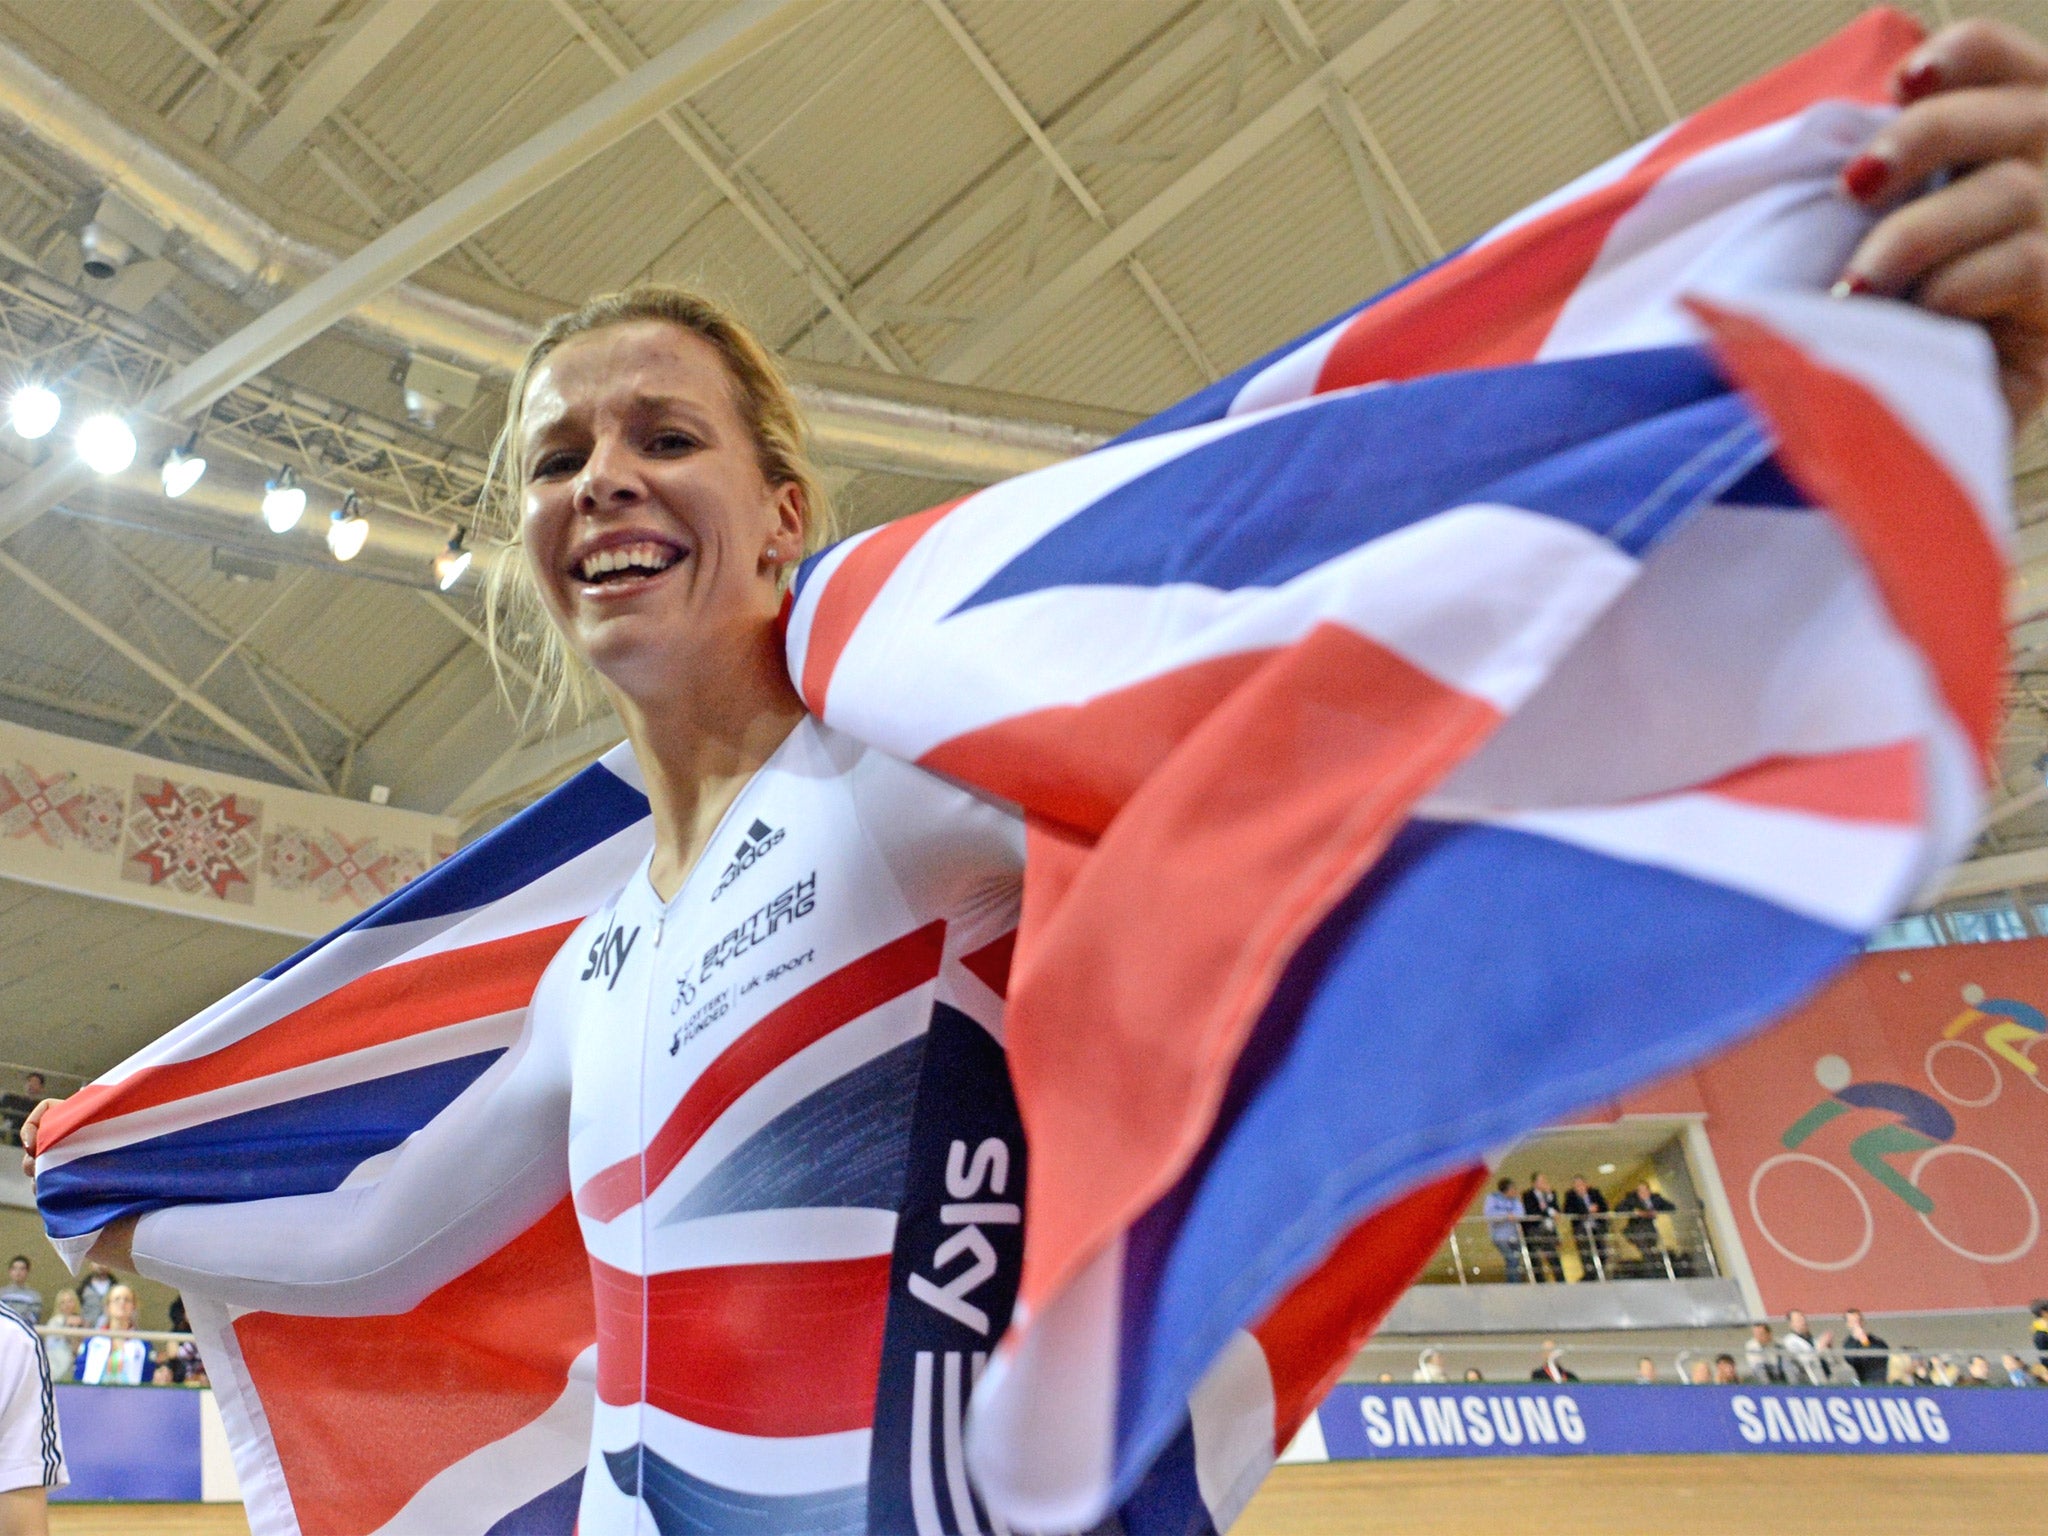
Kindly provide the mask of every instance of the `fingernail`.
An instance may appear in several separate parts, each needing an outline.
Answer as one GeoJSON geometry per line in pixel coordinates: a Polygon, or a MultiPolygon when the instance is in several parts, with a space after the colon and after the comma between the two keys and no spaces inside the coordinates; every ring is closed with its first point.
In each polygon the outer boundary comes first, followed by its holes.
{"type": "Polygon", "coordinates": [[[1852,159],[1842,170],[1841,179],[1849,194],[1859,202],[1867,202],[1877,197],[1883,190],[1890,177],[1892,168],[1889,161],[1881,155],[1866,152],[1852,159]]]}
{"type": "Polygon", "coordinates": [[[1835,283],[1829,291],[1829,298],[1840,299],[1856,296],[1866,296],[1876,292],[1875,285],[1867,278],[1859,274],[1850,273],[1844,276],[1835,283]]]}
{"type": "Polygon", "coordinates": [[[1940,69],[1932,60],[1923,60],[1910,65],[1902,71],[1898,79],[1897,96],[1902,104],[1910,104],[1932,93],[1940,87],[1940,69]]]}

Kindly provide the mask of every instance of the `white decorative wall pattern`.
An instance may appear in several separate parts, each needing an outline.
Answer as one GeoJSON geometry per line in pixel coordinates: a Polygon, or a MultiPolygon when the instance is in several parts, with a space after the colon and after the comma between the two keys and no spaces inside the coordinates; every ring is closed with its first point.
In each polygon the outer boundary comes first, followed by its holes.
{"type": "Polygon", "coordinates": [[[0,722],[0,877],[294,935],[317,936],[400,888],[456,849],[458,828],[452,820],[195,770],[130,752],[0,722]]]}

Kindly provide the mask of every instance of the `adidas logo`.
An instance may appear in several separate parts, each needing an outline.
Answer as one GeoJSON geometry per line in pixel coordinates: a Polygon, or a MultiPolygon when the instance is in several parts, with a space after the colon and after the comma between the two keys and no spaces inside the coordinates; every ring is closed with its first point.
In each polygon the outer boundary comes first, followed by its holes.
{"type": "Polygon", "coordinates": [[[731,886],[784,839],[784,829],[770,827],[757,818],[748,829],[732,860],[725,869],[710,899],[714,902],[731,886]]]}

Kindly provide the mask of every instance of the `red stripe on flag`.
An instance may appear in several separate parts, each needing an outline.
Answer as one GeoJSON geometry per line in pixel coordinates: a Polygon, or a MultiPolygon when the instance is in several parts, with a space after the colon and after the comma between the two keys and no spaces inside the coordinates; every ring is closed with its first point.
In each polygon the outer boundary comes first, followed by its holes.
{"type": "Polygon", "coordinates": [[[1274,651],[1262,648],[1203,660],[1077,705],[1051,707],[1016,715],[944,742],[920,758],[920,765],[1032,808],[1034,815],[1091,836],[1099,835],[1154,770],[1170,756],[1205,717],[1270,660],[1274,651]]]}
{"type": "Polygon", "coordinates": [[[1014,929],[987,945],[961,957],[961,964],[1000,997],[1006,997],[1009,973],[1013,957],[1017,935],[1014,929]]]}
{"type": "Polygon", "coordinates": [[[426,1482],[458,1461],[531,1424],[567,1390],[570,1363],[596,1338],[590,1274],[574,1215],[566,1199],[521,1235],[406,1313],[392,1317],[303,1317],[254,1311],[232,1325],[278,1456],[302,1536],[364,1536],[385,1524],[426,1482]]]}
{"type": "Polygon", "coordinates": [[[1615,226],[1676,164],[1826,99],[1886,102],[1895,65],[1925,36],[1917,21],[1897,10],[1874,10],[1813,49],[1686,119],[1626,174],[1470,253],[1457,257],[1372,306],[1349,324],[1322,364],[1317,392],[1366,383],[1530,361],[1536,356],[1565,304],[1595,266],[1615,226]]]}
{"type": "Polygon", "coordinates": [[[1785,756],[1768,758],[1700,786],[1699,791],[1747,804],[1847,820],[1918,826],[1926,809],[1920,744],[1903,742],[1869,749],[1813,756],[1785,756]]]}
{"type": "Polygon", "coordinates": [[[885,525],[852,549],[826,579],[811,621],[799,691],[813,713],[824,717],[831,678],[841,654],[872,603],[899,564],[925,533],[966,498],[957,498],[885,525]]]}
{"type": "Polygon", "coordinates": [[[1862,382],[1821,364],[1755,319],[1699,301],[1688,302],[1710,331],[1717,356],[1778,437],[1777,461],[1788,476],[1843,527],[1870,572],[1893,620],[1924,658],[1951,713],[1988,764],[2003,709],[2003,678],[2008,652],[2004,623],[2005,565],[1970,496],[1938,457],[1862,382]]]}
{"type": "Polygon", "coordinates": [[[852,1259],[721,1266],[637,1276],[590,1259],[598,1326],[598,1395],[608,1405],[647,1404],[695,1424],[746,1436],[798,1437],[866,1429],[872,1424],[889,1294],[890,1255],[852,1259]]]}
{"type": "Polygon", "coordinates": [[[640,1155],[611,1165],[590,1178],[575,1195],[579,1211],[591,1221],[607,1222],[634,1206],[661,1184],[720,1115],[769,1072],[835,1030],[938,976],[946,923],[938,920],[888,943],[826,977],[763,1017],[705,1068],[640,1155]]]}
{"type": "Polygon", "coordinates": [[[1362,1221],[1250,1331],[1264,1352],[1271,1376],[1275,1407],[1275,1455],[1284,1449],[1306,1418],[1328,1394],[1363,1343],[1449,1235],[1485,1182],[1486,1168],[1476,1167],[1445,1176],[1412,1192],[1362,1221]]]}
{"type": "MultiPolygon", "coordinates": [[[[1206,1138],[1239,1050],[1293,952],[1378,856],[1416,801],[1498,727],[1499,713],[1351,630],[1327,624],[1278,653],[1207,717],[1125,805],[1090,853],[1056,861],[1071,882],[1055,906],[1038,898],[1031,861],[1006,1029],[1012,1070],[1032,1154],[1032,1241],[1025,1254],[1024,1299],[1037,1309],[1095,1253],[1169,1189],[1206,1138]]],[[[1114,712],[1104,712],[1100,729],[1113,734],[1114,712]]]]}
{"type": "Polygon", "coordinates": [[[50,1150],[81,1125],[162,1105],[452,1025],[526,1007],[546,967],[577,924],[570,921],[377,969],[307,1004],[228,1046],[194,1059],[144,1069],[117,1083],[88,1086],[48,1113],[38,1150],[50,1150]]]}

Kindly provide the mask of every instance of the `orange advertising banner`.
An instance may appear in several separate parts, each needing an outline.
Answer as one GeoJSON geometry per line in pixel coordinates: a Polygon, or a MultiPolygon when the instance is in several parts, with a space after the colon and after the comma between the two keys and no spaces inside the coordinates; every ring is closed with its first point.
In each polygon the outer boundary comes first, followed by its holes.
{"type": "Polygon", "coordinates": [[[1767,1307],[1835,1311],[1852,1305],[1875,1311],[2021,1306],[2048,1295],[2048,1243],[2043,1240],[2042,1206],[2048,1186],[2048,939],[1868,954],[1812,1002],[1760,1037],[1692,1073],[1690,1085],[1707,1114],[1706,1130],[1767,1307]]]}

